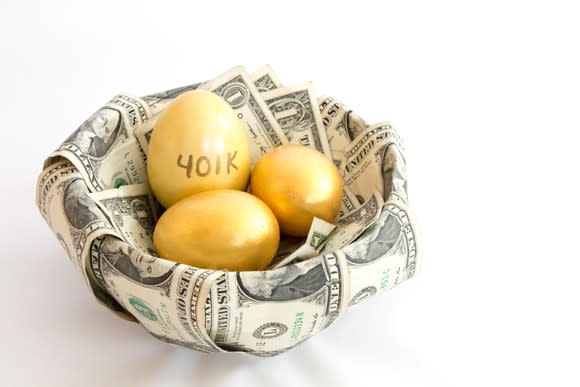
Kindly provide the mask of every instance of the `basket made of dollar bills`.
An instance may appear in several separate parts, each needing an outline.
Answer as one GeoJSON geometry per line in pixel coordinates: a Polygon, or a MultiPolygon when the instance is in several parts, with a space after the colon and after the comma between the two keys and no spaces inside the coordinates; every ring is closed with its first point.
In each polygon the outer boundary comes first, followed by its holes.
{"type": "Polygon", "coordinates": [[[417,229],[407,206],[407,177],[402,142],[390,123],[368,125],[335,99],[323,97],[316,99],[309,84],[292,87],[283,87],[267,66],[251,76],[238,67],[203,85],[196,84],[139,98],[123,94],[116,96],[83,123],[46,161],[37,185],[37,207],[98,301],[122,318],[136,321],[159,340],[204,352],[239,351],[261,356],[273,356],[294,347],[331,324],[350,307],[374,297],[413,276],[418,263],[417,229]],[[154,226],[162,211],[147,185],[146,158],[150,135],[160,114],[177,95],[200,87],[211,90],[228,101],[251,131],[253,158],[258,158],[267,150],[287,142],[298,142],[317,148],[333,159],[345,180],[343,203],[336,227],[324,223],[314,224],[308,238],[283,238],[273,265],[268,271],[230,272],[201,269],[158,258],[152,242],[154,226]],[[276,119],[275,109],[291,109],[295,117],[284,114],[276,119]]]}

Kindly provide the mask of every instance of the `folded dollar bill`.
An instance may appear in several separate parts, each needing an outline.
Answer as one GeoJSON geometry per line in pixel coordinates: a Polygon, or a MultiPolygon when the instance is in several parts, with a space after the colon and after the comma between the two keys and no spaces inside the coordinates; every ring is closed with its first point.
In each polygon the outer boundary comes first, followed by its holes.
{"type": "Polygon", "coordinates": [[[311,83],[285,86],[269,65],[249,74],[238,65],[212,80],[139,97],[123,94],[115,96],[86,120],[47,158],[37,183],[36,206],[98,301],[119,316],[139,323],[156,338],[165,342],[204,352],[236,351],[262,356],[277,355],[303,342],[331,324],[349,308],[389,289],[414,275],[420,258],[416,224],[408,207],[407,174],[403,146],[396,130],[390,123],[369,125],[341,103],[330,97],[315,97],[311,83]],[[197,88],[210,90],[225,99],[240,116],[249,136],[253,164],[268,150],[286,143],[296,143],[315,148],[333,160],[345,180],[342,209],[334,225],[315,218],[307,238],[282,238],[276,259],[267,271],[229,272],[197,268],[159,258],[151,241],[155,224],[163,210],[152,194],[147,181],[146,165],[149,140],[159,117],[178,95],[197,88]]]}

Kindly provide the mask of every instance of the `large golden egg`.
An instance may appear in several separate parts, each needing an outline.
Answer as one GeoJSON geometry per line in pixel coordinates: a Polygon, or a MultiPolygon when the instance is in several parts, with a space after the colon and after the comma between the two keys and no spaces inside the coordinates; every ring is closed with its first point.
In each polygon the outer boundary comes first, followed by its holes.
{"type": "Polygon", "coordinates": [[[168,208],[174,203],[195,193],[216,189],[227,189],[246,190],[250,169],[250,157],[248,143],[244,127],[234,111],[222,98],[208,91],[194,90],[177,97],[161,116],[153,131],[148,150],[147,170],[150,184],[156,197],[164,207],[168,208]]]}
{"type": "Polygon", "coordinates": [[[322,154],[314,149],[300,145],[288,144],[272,150],[259,160],[252,173],[250,185],[251,193],[263,200],[272,210],[276,216],[282,233],[293,236],[306,236],[309,231],[313,218],[317,217],[329,222],[334,221],[341,207],[342,199],[343,180],[334,164],[322,154]]]}
{"type": "Polygon", "coordinates": [[[279,226],[274,215],[265,203],[246,192],[231,190],[215,190],[192,195],[174,204],[161,216],[154,230],[153,241],[159,255],[163,258],[200,268],[217,269],[225,269],[233,271],[263,270],[270,264],[278,248],[280,236],[279,226]]]}

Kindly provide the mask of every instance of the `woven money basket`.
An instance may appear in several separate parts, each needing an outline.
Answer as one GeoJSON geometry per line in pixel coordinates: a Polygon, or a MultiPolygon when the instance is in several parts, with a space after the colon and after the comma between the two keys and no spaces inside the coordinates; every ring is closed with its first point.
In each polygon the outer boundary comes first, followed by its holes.
{"type": "Polygon", "coordinates": [[[370,126],[332,98],[320,98],[320,110],[327,128],[339,127],[351,142],[344,153],[364,151],[367,178],[362,187],[375,187],[344,196],[354,211],[343,218],[343,222],[362,222],[372,216],[372,223],[353,241],[337,249],[323,251],[317,256],[276,269],[252,272],[228,272],[201,269],[168,261],[157,257],[150,238],[161,209],[147,188],[145,162],[148,139],[157,117],[176,96],[198,86],[191,85],[139,98],[119,94],[84,122],[46,161],[37,185],[37,207],[98,301],[120,317],[137,322],[159,340],[203,352],[239,351],[260,356],[277,355],[299,344],[331,324],[350,307],[380,294],[414,275],[419,259],[416,227],[407,205],[406,167],[401,140],[390,124],[370,126]]]}

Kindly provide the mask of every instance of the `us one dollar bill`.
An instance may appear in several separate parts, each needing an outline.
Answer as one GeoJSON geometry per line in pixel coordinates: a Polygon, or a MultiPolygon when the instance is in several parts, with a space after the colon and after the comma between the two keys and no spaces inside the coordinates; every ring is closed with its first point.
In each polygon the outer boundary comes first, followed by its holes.
{"type": "Polygon", "coordinates": [[[347,108],[340,102],[331,97],[322,97],[318,99],[321,115],[321,119],[326,132],[333,161],[338,168],[344,156],[344,152],[354,139],[369,126],[364,120],[347,108]]]}
{"type": "Polygon", "coordinates": [[[197,269],[172,262],[146,254],[111,236],[107,236],[96,241],[91,250],[91,269],[95,277],[100,281],[117,303],[130,313],[153,335],[163,341],[204,352],[222,351],[209,338],[205,330],[205,306],[209,290],[207,283],[211,283],[217,274],[210,270],[197,269]]]}
{"type": "Polygon", "coordinates": [[[324,245],[321,250],[322,252],[333,251],[343,248],[360,236],[366,229],[376,222],[380,214],[383,201],[382,197],[376,190],[369,199],[357,210],[342,218],[337,222],[336,227],[324,241],[324,245]]]}
{"type": "Polygon", "coordinates": [[[331,253],[277,269],[255,272],[223,273],[211,288],[206,310],[206,328],[211,339],[219,346],[228,350],[249,352],[261,356],[272,356],[283,352],[300,343],[331,324],[340,315],[345,311],[348,298],[348,284],[347,265],[345,259],[331,253]]]}
{"type": "Polygon", "coordinates": [[[374,191],[378,191],[385,201],[390,194],[399,197],[406,202],[406,172],[405,161],[400,150],[400,141],[397,133],[390,123],[382,123],[369,127],[356,138],[349,145],[344,151],[344,155],[340,165],[340,171],[346,187],[360,200],[367,201],[374,191]]]}
{"type": "Polygon", "coordinates": [[[246,127],[254,163],[267,151],[288,142],[301,143],[318,149],[334,161],[344,179],[343,202],[335,225],[315,218],[307,238],[283,237],[272,265],[265,271],[233,272],[201,269],[158,258],[152,239],[155,224],[162,210],[150,191],[146,176],[146,157],[150,139],[158,119],[176,97],[199,86],[194,84],[139,98],[124,94],[115,96],[84,123],[48,158],[37,182],[36,206],[97,299],[120,317],[138,322],[155,337],[168,343],[204,352],[240,351],[261,356],[277,355],[301,343],[327,327],[350,307],[359,304],[413,276],[420,262],[420,251],[416,226],[407,204],[407,176],[403,145],[391,123],[369,125],[339,102],[329,97],[316,99],[308,86],[286,88],[268,65],[250,76],[239,66],[200,86],[221,96],[232,106],[246,127]]]}
{"type": "Polygon", "coordinates": [[[343,189],[342,204],[339,213],[338,218],[339,220],[352,213],[358,209],[364,204],[364,200],[360,197],[357,197],[346,185],[343,189]]]}
{"type": "Polygon", "coordinates": [[[283,257],[277,256],[269,267],[269,269],[273,269],[278,268],[316,256],[329,235],[337,226],[316,217],[315,216],[306,239],[302,245],[298,247],[294,246],[293,251],[289,254],[283,257]]]}
{"type": "Polygon", "coordinates": [[[147,179],[145,163],[145,155],[135,136],[135,130],[149,121],[151,116],[147,103],[139,98],[123,94],[119,94],[91,116],[54,152],[46,165],[50,164],[51,160],[58,157],[63,157],[71,161],[81,174],[92,192],[105,190],[123,185],[146,183],[147,179]]]}
{"type": "Polygon", "coordinates": [[[279,88],[283,86],[281,82],[273,70],[269,65],[265,65],[259,69],[251,74],[251,78],[258,91],[262,93],[279,88]]]}
{"type": "Polygon", "coordinates": [[[89,196],[89,190],[83,176],[74,165],[67,160],[61,160],[51,165],[43,171],[38,180],[36,203],[42,215],[55,235],[70,260],[88,283],[88,278],[84,269],[84,261],[88,254],[92,241],[99,236],[106,234],[116,234],[116,231],[89,196]]]}
{"type": "Polygon", "coordinates": [[[343,132],[345,137],[351,141],[363,132],[369,125],[365,120],[348,108],[341,102],[331,97],[324,96],[318,98],[319,108],[322,118],[323,124],[327,131],[334,126],[340,125],[339,132],[343,132]]]}
{"type": "Polygon", "coordinates": [[[350,276],[349,306],[356,305],[390,289],[414,275],[416,269],[418,253],[417,246],[417,232],[411,219],[411,215],[405,205],[399,201],[390,201],[385,203],[377,220],[354,242],[344,247],[339,253],[344,255],[348,265],[350,276]]]}
{"type": "Polygon", "coordinates": [[[262,95],[268,107],[280,125],[286,137],[290,143],[303,145],[317,150],[330,158],[332,156],[320,115],[317,102],[312,90],[312,86],[309,82],[303,84],[290,87],[281,87],[262,93],[262,95]]]}
{"type": "Polygon", "coordinates": [[[155,225],[159,216],[160,209],[159,205],[155,199],[149,185],[145,184],[136,184],[94,193],[89,195],[108,218],[119,234],[129,245],[143,252],[148,252],[150,255],[157,256],[153,242],[153,234],[155,225]]]}
{"type": "Polygon", "coordinates": [[[245,127],[249,142],[251,162],[252,167],[269,150],[287,143],[286,137],[247,73],[243,67],[239,66],[231,69],[213,80],[203,83],[199,88],[213,92],[223,98],[235,111],[245,127]]]}

